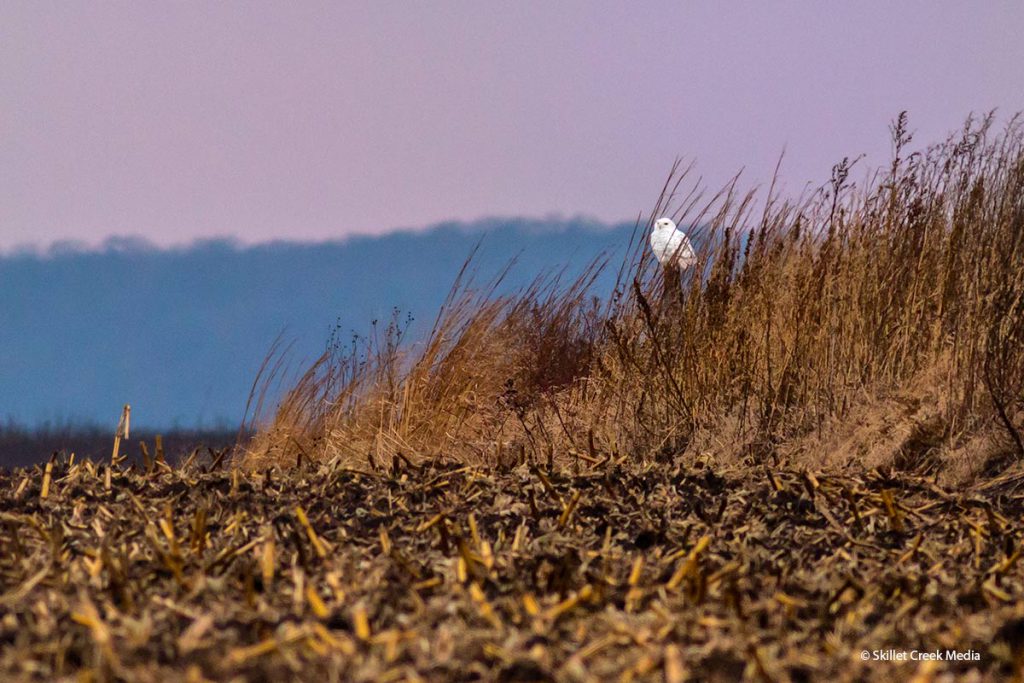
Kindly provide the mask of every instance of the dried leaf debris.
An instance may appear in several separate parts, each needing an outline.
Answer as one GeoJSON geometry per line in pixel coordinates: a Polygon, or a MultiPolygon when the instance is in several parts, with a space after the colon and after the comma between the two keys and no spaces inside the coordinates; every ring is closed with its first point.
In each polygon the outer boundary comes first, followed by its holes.
{"type": "Polygon", "coordinates": [[[136,469],[67,461],[0,473],[0,680],[493,680],[618,681],[753,680],[1003,680],[1024,665],[1024,583],[1020,524],[1024,495],[1010,486],[973,492],[944,490],[929,480],[905,474],[836,475],[754,467],[719,472],[699,463],[642,465],[606,459],[572,474],[525,465],[487,470],[437,462],[420,466],[396,461],[391,470],[358,471],[331,464],[245,474],[194,459],[183,466],[136,469]],[[978,652],[978,661],[862,661],[864,651],[978,652]]]}

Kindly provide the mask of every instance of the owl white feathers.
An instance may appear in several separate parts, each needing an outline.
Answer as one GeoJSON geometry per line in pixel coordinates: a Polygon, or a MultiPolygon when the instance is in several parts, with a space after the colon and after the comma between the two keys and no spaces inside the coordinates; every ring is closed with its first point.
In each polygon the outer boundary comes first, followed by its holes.
{"type": "Polygon", "coordinates": [[[696,254],[690,241],[686,234],[678,229],[675,222],[664,216],[656,221],[650,235],[650,244],[655,257],[663,267],[676,267],[680,269],[686,269],[694,265],[697,260],[696,254]]]}

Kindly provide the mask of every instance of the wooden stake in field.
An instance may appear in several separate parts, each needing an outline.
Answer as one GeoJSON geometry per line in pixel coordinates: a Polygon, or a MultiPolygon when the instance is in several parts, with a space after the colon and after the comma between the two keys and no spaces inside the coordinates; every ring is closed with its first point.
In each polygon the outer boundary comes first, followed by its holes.
{"type": "Polygon", "coordinates": [[[124,404],[121,415],[115,435],[111,461],[112,466],[118,464],[119,460],[119,453],[122,439],[129,439],[130,423],[130,405],[124,404]]]}

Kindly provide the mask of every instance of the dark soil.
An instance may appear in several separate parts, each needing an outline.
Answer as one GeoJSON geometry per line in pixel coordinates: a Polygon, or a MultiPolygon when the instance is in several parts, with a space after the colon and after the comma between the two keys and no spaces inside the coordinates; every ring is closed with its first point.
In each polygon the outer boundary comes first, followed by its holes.
{"type": "MultiPolygon", "coordinates": [[[[79,459],[88,458],[100,461],[111,458],[114,427],[103,428],[95,426],[67,425],[49,425],[36,428],[27,428],[11,424],[0,424],[0,467],[28,467],[46,461],[53,453],[65,458],[74,452],[79,459]]],[[[205,453],[207,448],[217,450],[234,445],[240,436],[238,429],[221,428],[204,430],[175,428],[160,431],[137,429],[132,431],[132,451],[137,452],[136,443],[143,442],[154,445],[156,436],[160,432],[169,462],[176,462],[185,458],[197,448],[205,453]]],[[[141,461],[141,457],[135,455],[134,459],[141,461]]]]}
{"type": "Polygon", "coordinates": [[[440,464],[365,473],[331,466],[249,474],[194,460],[174,469],[158,464],[149,473],[78,462],[52,464],[47,496],[43,499],[44,466],[0,473],[0,680],[191,680],[440,680],[557,681],[654,680],[884,680],[1003,679],[1020,671],[1024,646],[1024,578],[1020,559],[1024,494],[1008,483],[973,492],[944,491],[923,478],[872,473],[828,477],[758,467],[716,472],[707,466],[664,463],[644,467],[608,461],[569,475],[522,466],[502,473],[440,464]],[[871,651],[902,653],[908,661],[872,661],[871,651]],[[941,654],[941,662],[910,661],[915,651],[941,654]],[[947,661],[946,650],[977,658],[973,661],[947,661]]]}

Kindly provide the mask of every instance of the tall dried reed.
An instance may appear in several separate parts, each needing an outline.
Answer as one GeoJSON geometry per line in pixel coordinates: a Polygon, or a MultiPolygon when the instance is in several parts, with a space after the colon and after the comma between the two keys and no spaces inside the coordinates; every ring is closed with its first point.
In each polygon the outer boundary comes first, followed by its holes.
{"type": "Polygon", "coordinates": [[[1024,397],[1024,134],[1016,117],[997,131],[993,116],[968,120],[961,131],[939,144],[912,153],[906,117],[892,123],[893,162],[854,183],[855,163],[845,159],[834,167],[829,183],[796,199],[782,199],[772,185],[765,196],[740,191],[736,180],[712,195],[691,180],[691,169],[676,165],[647,221],[639,221],[612,297],[597,301],[591,293],[595,275],[612,264],[599,260],[571,283],[547,276],[515,295],[495,295],[500,279],[478,289],[464,267],[425,342],[405,345],[397,320],[358,348],[326,354],[299,380],[245,451],[250,464],[285,463],[299,456],[389,467],[393,461],[449,458],[469,462],[576,462],[624,456],[640,459],[702,453],[757,461],[799,457],[841,465],[870,455],[877,442],[888,443],[890,465],[931,466],[985,434],[986,458],[1024,455],[1021,437],[1024,397]],[[699,244],[700,263],[685,274],[681,287],[664,288],[663,275],[646,251],[646,235],[654,218],[671,215],[699,244]]]}

